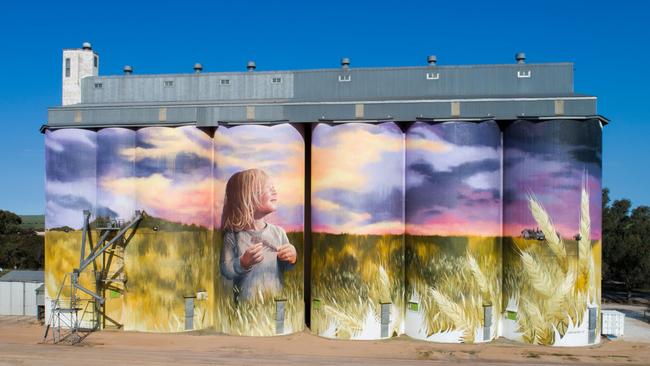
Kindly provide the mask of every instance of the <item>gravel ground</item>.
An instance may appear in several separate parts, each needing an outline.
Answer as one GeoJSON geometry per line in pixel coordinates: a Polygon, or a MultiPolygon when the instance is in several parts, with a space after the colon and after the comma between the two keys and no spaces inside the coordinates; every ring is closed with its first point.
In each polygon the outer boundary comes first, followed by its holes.
{"type": "Polygon", "coordinates": [[[240,365],[372,365],[430,365],[453,364],[480,365],[562,365],[568,363],[575,365],[647,365],[650,358],[650,343],[631,342],[630,333],[624,340],[610,341],[603,339],[600,345],[588,347],[560,348],[524,345],[501,339],[487,344],[437,344],[414,340],[404,336],[382,341],[344,341],[323,339],[306,332],[286,336],[253,338],[228,336],[206,332],[167,334],[128,332],[106,330],[93,333],[80,344],[75,346],[46,344],[41,343],[44,329],[31,318],[0,317],[0,365],[62,365],[69,366],[108,365],[175,365],[198,364],[240,365]]]}

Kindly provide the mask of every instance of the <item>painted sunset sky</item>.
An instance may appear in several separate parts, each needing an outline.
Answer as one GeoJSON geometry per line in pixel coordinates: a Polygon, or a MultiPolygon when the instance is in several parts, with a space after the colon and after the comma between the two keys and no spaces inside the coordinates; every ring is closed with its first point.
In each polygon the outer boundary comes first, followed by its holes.
{"type": "Polygon", "coordinates": [[[212,228],[212,174],[213,166],[212,139],[209,134],[192,126],[174,128],[164,127],[141,128],[137,131],[135,148],[120,149],[120,154],[123,159],[135,159],[135,177],[106,177],[101,180],[102,187],[116,194],[132,192],[135,186],[137,208],[146,211],[149,215],[178,223],[199,225],[208,228],[212,228]]]}
{"type": "Polygon", "coordinates": [[[128,189],[115,190],[113,186],[117,179],[133,179],[135,175],[135,157],[136,131],[122,128],[108,128],[97,131],[97,138],[98,149],[97,158],[97,216],[123,219],[128,220],[133,216],[136,209],[136,189],[135,184],[128,189]]]}
{"type": "Polygon", "coordinates": [[[581,188],[584,182],[590,197],[591,239],[601,239],[601,141],[602,129],[598,121],[560,121],[537,123],[519,121],[508,127],[504,133],[504,236],[519,236],[524,228],[537,228],[528,206],[528,197],[533,194],[544,207],[556,228],[564,238],[571,238],[579,232],[581,188]]]}
{"type": "Polygon", "coordinates": [[[214,144],[216,165],[214,186],[215,198],[215,227],[220,226],[226,183],[233,174],[239,171],[254,168],[264,170],[271,178],[278,194],[278,210],[265,218],[269,221],[281,227],[286,231],[304,231],[304,158],[305,150],[304,141],[298,130],[289,124],[281,124],[276,126],[242,125],[228,128],[220,126],[215,133],[214,144]]]}
{"type": "MultiPolygon", "coordinates": [[[[111,128],[95,131],[67,129],[46,132],[46,228],[69,226],[78,230],[82,225],[82,210],[89,209],[94,215],[130,219],[135,209],[144,209],[149,215],[180,223],[200,225],[209,228],[220,221],[225,183],[232,174],[243,169],[261,168],[271,176],[279,193],[279,211],[269,216],[269,221],[291,231],[303,231],[304,143],[299,132],[288,123],[271,127],[250,125],[218,128],[213,136],[192,126],[176,128],[154,127],[137,130],[111,128]]],[[[315,232],[367,234],[401,234],[404,230],[404,214],[408,233],[419,235],[478,235],[491,236],[500,234],[500,200],[501,138],[495,122],[454,122],[430,125],[418,122],[411,126],[405,136],[394,122],[374,125],[360,123],[336,125],[318,124],[313,131],[312,160],[312,225],[315,232]]],[[[571,238],[578,232],[581,186],[586,185],[590,196],[592,239],[600,239],[601,126],[596,122],[554,121],[535,123],[520,121],[507,127],[503,136],[503,234],[518,237],[523,229],[536,227],[528,206],[528,199],[532,194],[540,201],[563,237],[571,238]]]]}
{"type": "Polygon", "coordinates": [[[417,122],[408,129],[406,139],[406,232],[415,235],[466,236],[468,235],[489,236],[500,236],[501,230],[501,138],[498,126],[493,122],[474,123],[468,122],[452,122],[433,124],[417,122]]]}
{"type": "Polygon", "coordinates": [[[71,129],[48,132],[46,136],[46,164],[47,228],[67,226],[80,230],[82,224],[82,210],[91,209],[94,216],[107,216],[129,220],[136,209],[145,211],[152,216],[175,222],[213,228],[213,223],[220,223],[225,183],[231,175],[243,169],[258,168],[265,170],[273,179],[279,195],[279,209],[267,219],[289,231],[302,231],[304,206],[304,142],[299,132],[289,124],[274,126],[255,126],[221,127],[216,130],[214,138],[205,132],[192,126],[174,128],[162,127],[143,128],[136,131],[122,128],[110,128],[94,131],[71,129]]]}
{"type": "Polygon", "coordinates": [[[404,135],[395,123],[386,123],[375,125],[359,123],[337,125],[317,124],[312,135],[312,229],[316,232],[362,234],[402,234],[404,230],[403,212],[404,208],[404,135]]]}
{"type": "Polygon", "coordinates": [[[81,129],[61,129],[63,130],[47,131],[45,137],[46,171],[46,180],[45,184],[46,204],[45,225],[47,229],[66,226],[79,230],[83,225],[82,210],[91,210],[94,214],[96,202],[96,170],[97,139],[95,132],[81,129]]]}

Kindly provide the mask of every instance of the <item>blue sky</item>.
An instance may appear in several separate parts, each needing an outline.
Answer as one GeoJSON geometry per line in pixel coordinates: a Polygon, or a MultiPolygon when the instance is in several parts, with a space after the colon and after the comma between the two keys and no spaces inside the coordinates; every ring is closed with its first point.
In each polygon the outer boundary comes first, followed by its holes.
{"type": "Polygon", "coordinates": [[[246,60],[255,59],[259,70],[338,67],[341,56],[351,57],[353,67],[376,66],[403,66],[424,64],[428,54],[437,54],[440,65],[496,63],[513,63],[516,51],[526,51],[528,62],[575,62],[575,91],[599,96],[598,111],[613,121],[604,131],[603,185],[611,189],[613,198],[630,198],[635,205],[650,205],[650,166],[648,162],[650,129],[649,83],[650,35],[647,25],[650,7],[646,2],[551,1],[453,2],[416,1],[390,2],[374,1],[282,2],[278,1],[216,2],[104,2],[8,2],[0,12],[1,78],[0,85],[0,121],[3,131],[0,141],[0,164],[4,172],[0,181],[0,208],[24,214],[44,213],[44,142],[37,128],[47,120],[47,107],[59,105],[61,94],[61,49],[80,47],[82,41],[90,41],[101,56],[100,75],[119,74],[125,64],[132,65],[137,74],[191,72],[194,62],[202,62],[205,71],[245,70],[246,60]]]}

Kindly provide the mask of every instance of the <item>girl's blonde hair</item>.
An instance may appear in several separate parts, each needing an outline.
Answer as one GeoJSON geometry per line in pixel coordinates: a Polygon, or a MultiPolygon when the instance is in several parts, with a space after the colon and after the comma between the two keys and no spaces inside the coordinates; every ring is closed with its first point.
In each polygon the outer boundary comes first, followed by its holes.
{"type": "Polygon", "coordinates": [[[257,169],[249,169],[236,173],[230,177],[226,185],[224,203],[221,224],[222,231],[238,231],[249,230],[254,227],[254,214],[260,203],[259,198],[268,179],[268,175],[263,170],[257,169]]]}

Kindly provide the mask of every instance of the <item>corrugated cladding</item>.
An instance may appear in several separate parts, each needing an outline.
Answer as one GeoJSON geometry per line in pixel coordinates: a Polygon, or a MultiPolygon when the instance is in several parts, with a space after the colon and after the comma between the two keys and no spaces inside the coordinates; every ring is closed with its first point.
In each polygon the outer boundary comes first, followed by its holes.
{"type": "Polygon", "coordinates": [[[220,123],[235,122],[271,123],[280,121],[295,122],[315,122],[321,120],[378,120],[413,121],[419,119],[475,118],[514,119],[525,117],[583,116],[592,118],[596,113],[596,97],[573,94],[573,63],[550,63],[546,64],[530,64],[333,69],[293,71],[108,76],[88,77],[82,80],[82,103],[49,109],[48,128],[85,127],[171,125],[193,124],[200,126],[215,126],[220,123]]]}

